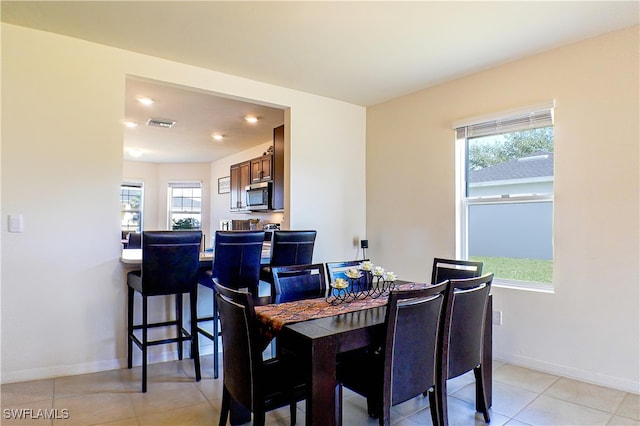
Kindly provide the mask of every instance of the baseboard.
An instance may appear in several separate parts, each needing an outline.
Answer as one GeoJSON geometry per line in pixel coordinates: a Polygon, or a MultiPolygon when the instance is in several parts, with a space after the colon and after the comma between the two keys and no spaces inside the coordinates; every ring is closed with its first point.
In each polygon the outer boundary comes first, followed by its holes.
{"type": "Polygon", "coordinates": [[[607,387],[631,393],[640,394],[640,381],[636,381],[629,379],[611,376],[575,368],[570,366],[556,364],[525,357],[493,351],[493,356],[495,360],[547,373],[561,376],[593,384],[607,387]]]}
{"type": "MultiPolygon", "coordinates": [[[[125,368],[127,367],[127,360],[125,356],[124,358],[70,365],[36,368],[11,372],[2,372],[0,383],[4,384],[36,380],[48,379],[57,377],[78,375],[125,368]]],[[[152,364],[170,361],[178,359],[177,350],[151,353],[148,362],[152,364]]],[[[200,344],[200,356],[213,354],[213,344],[200,344]]],[[[141,365],[141,351],[134,349],[134,360],[133,365],[137,366],[141,365]]]]}

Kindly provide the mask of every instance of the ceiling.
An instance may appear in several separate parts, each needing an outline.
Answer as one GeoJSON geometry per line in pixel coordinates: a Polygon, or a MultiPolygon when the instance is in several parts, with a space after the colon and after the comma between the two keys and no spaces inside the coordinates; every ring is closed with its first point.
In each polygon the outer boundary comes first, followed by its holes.
{"type": "MultiPolygon", "coordinates": [[[[332,98],[364,106],[371,106],[431,86],[537,53],[639,23],[640,5],[639,1],[530,1],[449,1],[270,2],[265,1],[8,1],[2,0],[1,21],[70,36],[332,98]]],[[[148,144],[153,139],[182,148],[181,161],[212,161],[235,149],[230,146],[210,153],[211,133],[219,128],[231,138],[237,136],[237,146],[270,139],[265,133],[249,136],[246,127],[234,127],[230,120],[236,120],[249,105],[233,104],[213,93],[207,97],[201,92],[141,81],[128,81],[126,113],[140,121],[150,112],[179,122],[171,129],[151,129],[141,126],[125,133],[125,145],[138,144],[149,151],[141,159],[147,161],[175,161],[177,153],[154,154],[148,144]],[[160,137],[160,131],[187,131],[186,124],[193,125],[200,109],[208,111],[202,118],[200,139],[205,146],[192,151],[185,145],[195,144],[195,137],[183,135],[171,143],[165,133],[160,137]],[[152,110],[143,110],[132,101],[141,91],[157,101],[152,110]],[[180,96],[184,102],[193,97],[194,109],[176,106],[180,96]],[[144,137],[146,130],[155,132],[153,138],[144,137]],[[223,111],[229,111],[229,117],[223,119],[223,111]]],[[[265,118],[262,124],[272,126],[270,120],[281,111],[254,106],[265,118]]]]}
{"type": "Polygon", "coordinates": [[[226,97],[191,88],[154,81],[130,77],[126,80],[125,111],[124,120],[137,123],[137,127],[124,129],[124,154],[126,160],[162,163],[195,162],[210,162],[273,140],[273,128],[284,124],[284,110],[226,97]],[[147,125],[149,118],[176,122],[171,128],[156,127],[147,125]],[[153,105],[144,105],[137,100],[143,97],[154,100],[153,105]],[[254,124],[245,121],[246,116],[258,117],[258,122],[254,124]],[[137,158],[131,156],[130,149],[142,151],[142,155],[137,158]],[[213,134],[223,135],[222,140],[214,140],[213,134]]]}

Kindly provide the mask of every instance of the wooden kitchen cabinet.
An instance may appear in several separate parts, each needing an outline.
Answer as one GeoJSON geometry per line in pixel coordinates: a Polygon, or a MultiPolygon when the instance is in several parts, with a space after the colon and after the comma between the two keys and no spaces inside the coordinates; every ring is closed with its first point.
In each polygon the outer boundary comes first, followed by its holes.
{"type": "Polygon", "coordinates": [[[272,173],[273,155],[269,154],[250,160],[251,168],[251,183],[257,183],[261,182],[270,181],[273,179],[272,173]]]}
{"type": "Polygon", "coordinates": [[[246,162],[235,164],[230,167],[230,207],[232,211],[244,210],[247,208],[246,203],[246,186],[250,184],[251,162],[247,160],[246,162]]]}
{"type": "Polygon", "coordinates": [[[283,124],[281,126],[274,128],[273,135],[273,163],[272,167],[273,171],[273,182],[272,205],[273,209],[278,210],[284,209],[284,159],[285,137],[285,128],[283,124]]]}

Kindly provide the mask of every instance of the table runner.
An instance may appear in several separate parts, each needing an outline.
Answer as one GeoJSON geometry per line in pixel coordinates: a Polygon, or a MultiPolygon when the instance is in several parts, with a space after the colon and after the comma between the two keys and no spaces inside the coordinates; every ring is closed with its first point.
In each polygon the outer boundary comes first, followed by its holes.
{"type": "MultiPolygon", "coordinates": [[[[388,300],[388,295],[384,295],[377,298],[368,297],[347,303],[343,303],[335,306],[330,304],[323,298],[309,299],[283,303],[255,306],[255,310],[258,321],[259,321],[264,335],[270,338],[277,335],[285,324],[292,323],[321,318],[369,309],[386,305],[388,300]]],[[[432,284],[414,283],[405,283],[396,285],[395,290],[406,290],[424,288],[432,284]]]]}

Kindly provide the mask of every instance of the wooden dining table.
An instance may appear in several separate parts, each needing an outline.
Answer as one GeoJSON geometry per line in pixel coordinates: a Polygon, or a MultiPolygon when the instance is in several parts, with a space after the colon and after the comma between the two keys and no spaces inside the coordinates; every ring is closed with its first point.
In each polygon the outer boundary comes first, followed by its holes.
{"type": "MultiPolygon", "coordinates": [[[[288,303],[256,306],[256,315],[267,333],[277,336],[279,347],[295,353],[307,363],[310,394],[306,401],[306,425],[342,425],[341,393],[336,378],[336,363],[338,355],[355,349],[364,348],[380,340],[384,331],[384,324],[386,312],[386,297],[381,297],[374,303],[359,301],[349,303],[338,308],[331,306],[323,299],[311,299],[288,303]]],[[[485,317],[485,332],[483,346],[483,368],[485,383],[488,383],[487,394],[489,408],[492,403],[492,327],[491,319],[492,299],[490,295],[485,317]]],[[[398,282],[398,285],[411,284],[406,282],[398,282]]]]}

